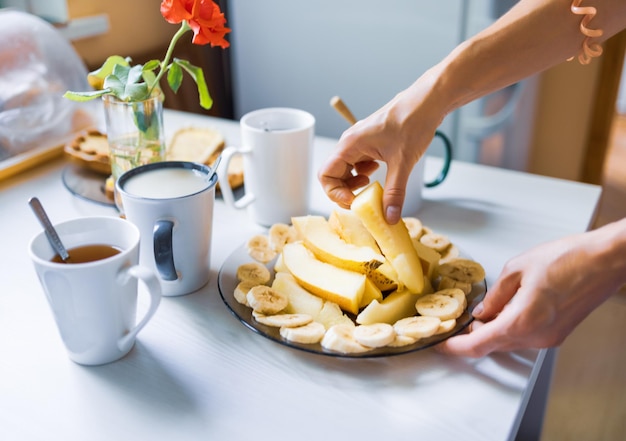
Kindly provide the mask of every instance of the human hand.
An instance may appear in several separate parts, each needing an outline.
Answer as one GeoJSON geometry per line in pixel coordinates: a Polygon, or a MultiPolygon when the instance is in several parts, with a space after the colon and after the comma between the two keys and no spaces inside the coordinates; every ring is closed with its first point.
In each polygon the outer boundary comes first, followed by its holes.
{"type": "Polygon", "coordinates": [[[624,258],[616,258],[615,241],[607,240],[607,228],[562,239],[539,246],[509,261],[505,266],[499,278],[473,313],[475,318],[469,333],[455,336],[438,345],[437,350],[449,354],[473,357],[481,357],[496,351],[509,351],[530,348],[545,348],[559,345],[588,314],[619,289],[626,276],[624,258]]]}
{"type": "Polygon", "coordinates": [[[379,165],[376,161],[386,162],[387,174],[384,186],[383,206],[386,218],[389,223],[394,224],[400,220],[409,176],[413,168],[430,143],[438,126],[443,118],[443,113],[435,110],[436,106],[426,103],[430,89],[426,76],[419,80],[410,88],[399,94],[383,107],[365,119],[358,122],[343,133],[336,148],[318,173],[318,177],[323,188],[329,198],[344,208],[349,208],[354,198],[353,191],[368,184],[369,178],[379,165]]]}

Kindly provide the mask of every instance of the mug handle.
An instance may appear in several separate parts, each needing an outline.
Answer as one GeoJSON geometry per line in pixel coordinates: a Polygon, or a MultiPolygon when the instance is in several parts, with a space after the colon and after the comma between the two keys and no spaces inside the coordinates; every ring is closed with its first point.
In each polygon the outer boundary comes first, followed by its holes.
{"type": "Polygon", "coordinates": [[[177,280],[178,277],[174,263],[173,254],[173,232],[174,222],[167,220],[156,220],[153,230],[153,246],[155,262],[158,273],[164,280],[169,281],[177,280]]]}
{"type": "Polygon", "coordinates": [[[152,271],[145,267],[135,265],[123,271],[120,275],[120,283],[125,284],[132,277],[142,281],[147,287],[150,297],[150,305],[142,320],[132,329],[125,335],[119,339],[117,344],[120,351],[124,352],[128,351],[133,344],[137,335],[154,315],[161,301],[161,286],[157,277],[152,271]]]}
{"type": "Polygon", "coordinates": [[[439,174],[431,181],[424,183],[425,187],[430,188],[434,187],[442,183],[448,175],[451,162],[452,158],[452,144],[448,137],[441,131],[437,130],[435,133],[435,137],[440,137],[443,142],[444,146],[444,163],[442,168],[439,174]]]}
{"type": "Polygon", "coordinates": [[[246,207],[255,200],[255,196],[244,189],[245,192],[243,196],[236,200],[228,178],[228,171],[231,160],[235,154],[248,154],[252,151],[248,148],[228,146],[230,147],[225,148],[221,154],[222,159],[217,171],[220,188],[223,198],[227,205],[239,209],[246,207]]]}

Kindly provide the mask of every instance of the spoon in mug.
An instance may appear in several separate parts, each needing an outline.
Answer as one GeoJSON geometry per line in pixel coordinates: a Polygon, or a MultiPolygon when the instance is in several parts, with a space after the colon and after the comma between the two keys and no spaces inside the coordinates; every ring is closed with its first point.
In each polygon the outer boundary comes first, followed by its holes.
{"type": "Polygon", "coordinates": [[[64,262],[69,259],[69,255],[61,240],[49,219],[40,201],[36,197],[32,197],[29,201],[29,204],[43,227],[44,227],[45,233],[51,245],[64,262]]]}
{"type": "Polygon", "coordinates": [[[211,170],[209,174],[208,173],[207,181],[210,182],[217,171],[222,158],[221,153],[214,162],[211,168],[211,170]]]}

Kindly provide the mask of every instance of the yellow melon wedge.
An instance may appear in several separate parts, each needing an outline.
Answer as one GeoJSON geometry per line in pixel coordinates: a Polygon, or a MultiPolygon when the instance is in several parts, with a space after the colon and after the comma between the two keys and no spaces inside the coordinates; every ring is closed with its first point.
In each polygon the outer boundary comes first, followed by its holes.
{"type": "Polygon", "coordinates": [[[328,222],[331,228],[347,243],[359,246],[366,246],[379,253],[381,252],[375,240],[356,214],[350,211],[337,209],[332,211],[329,217],[328,222]]]}
{"type": "MultiPolygon", "coordinates": [[[[381,253],[380,249],[374,238],[363,224],[360,219],[354,212],[345,210],[335,210],[331,212],[328,221],[330,227],[347,243],[359,246],[365,246],[371,248],[377,253],[381,253]]],[[[367,272],[368,278],[382,291],[389,291],[402,288],[396,272],[386,258],[378,268],[371,269],[367,272]]]]}
{"type": "Polygon", "coordinates": [[[383,189],[378,181],[374,181],[357,194],[351,206],[351,210],[356,213],[375,240],[383,253],[397,273],[400,281],[411,293],[420,294],[424,288],[424,277],[420,259],[412,243],[407,227],[402,221],[392,225],[388,224],[384,218],[382,201],[383,189]]]}
{"type": "Polygon", "coordinates": [[[388,295],[383,301],[374,300],[357,315],[356,322],[363,325],[378,323],[387,323],[392,325],[397,321],[403,318],[416,315],[415,303],[420,296],[407,291],[396,291],[388,295]]]}
{"type": "Polygon", "coordinates": [[[343,269],[328,263],[318,260],[311,251],[306,248],[302,242],[295,242],[286,245],[283,249],[283,263],[300,285],[310,292],[324,299],[337,303],[342,310],[352,313],[357,314],[365,288],[366,276],[360,273],[343,269]]]}
{"type": "Polygon", "coordinates": [[[301,234],[304,245],[320,260],[338,267],[365,274],[381,265],[385,259],[381,254],[366,246],[359,246],[345,242],[331,227],[327,219],[322,216],[310,215],[292,218],[292,222],[297,231],[301,234]]]}

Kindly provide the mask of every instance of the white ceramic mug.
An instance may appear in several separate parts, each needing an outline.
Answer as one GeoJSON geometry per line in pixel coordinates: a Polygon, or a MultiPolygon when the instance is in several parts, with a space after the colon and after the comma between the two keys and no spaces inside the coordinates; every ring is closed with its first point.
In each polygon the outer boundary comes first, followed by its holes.
{"type": "Polygon", "coordinates": [[[29,252],[51,308],[62,339],[71,359],[79,364],[90,365],[100,365],[120,359],[130,351],[140,330],[147,324],[157,310],[161,297],[160,284],[153,272],[144,267],[138,266],[140,233],[133,224],[123,219],[111,217],[87,217],[64,222],[55,226],[64,245],[70,252],[70,262],[73,249],[89,245],[104,244],[118,249],[119,253],[109,257],[83,263],[57,263],[52,261],[56,253],[49,243],[45,231],[38,234],[30,243],[29,252]],[[147,287],[150,297],[150,305],[141,321],[136,324],[136,319],[138,288],[137,279],[142,280],[147,287]]]}
{"type": "MultiPolygon", "coordinates": [[[[425,182],[424,174],[425,160],[423,156],[414,167],[407,182],[405,199],[402,210],[402,216],[412,216],[416,214],[421,207],[423,200],[423,187],[432,188],[442,183],[446,178],[448,174],[452,158],[452,146],[451,142],[443,132],[435,131],[435,138],[439,138],[443,142],[444,151],[442,168],[436,177],[429,181],[425,182]]],[[[371,181],[378,180],[384,188],[385,182],[387,170],[385,163],[380,162],[380,166],[370,177],[371,181]]]]}
{"type": "Polygon", "coordinates": [[[224,150],[218,172],[222,194],[225,202],[236,208],[248,208],[252,221],[264,226],[270,226],[276,223],[291,223],[291,217],[308,214],[309,206],[310,179],[315,120],[314,116],[303,110],[288,108],[265,108],[248,113],[240,119],[241,146],[229,146],[224,150]],[[237,154],[243,154],[243,161],[245,194],[236,200],[228,181],[228,168],[231,158],[237,154]]]}
{"type": "Polygon", "coordinates": [[[121,197],[126,218],[138,226],[142,237],[140,249],[140,263],[154,270],[161,282],[163,296],[175,296],[187,294],[199,289],[209,281],[210,273],[210,257],[215,189],[218,177],[214,174],[209,178],[212,170],[206,165],[184,161],[165,161],[144,165],[130,170],[121,175],[116,184],[116,188],[121,197]]]}

